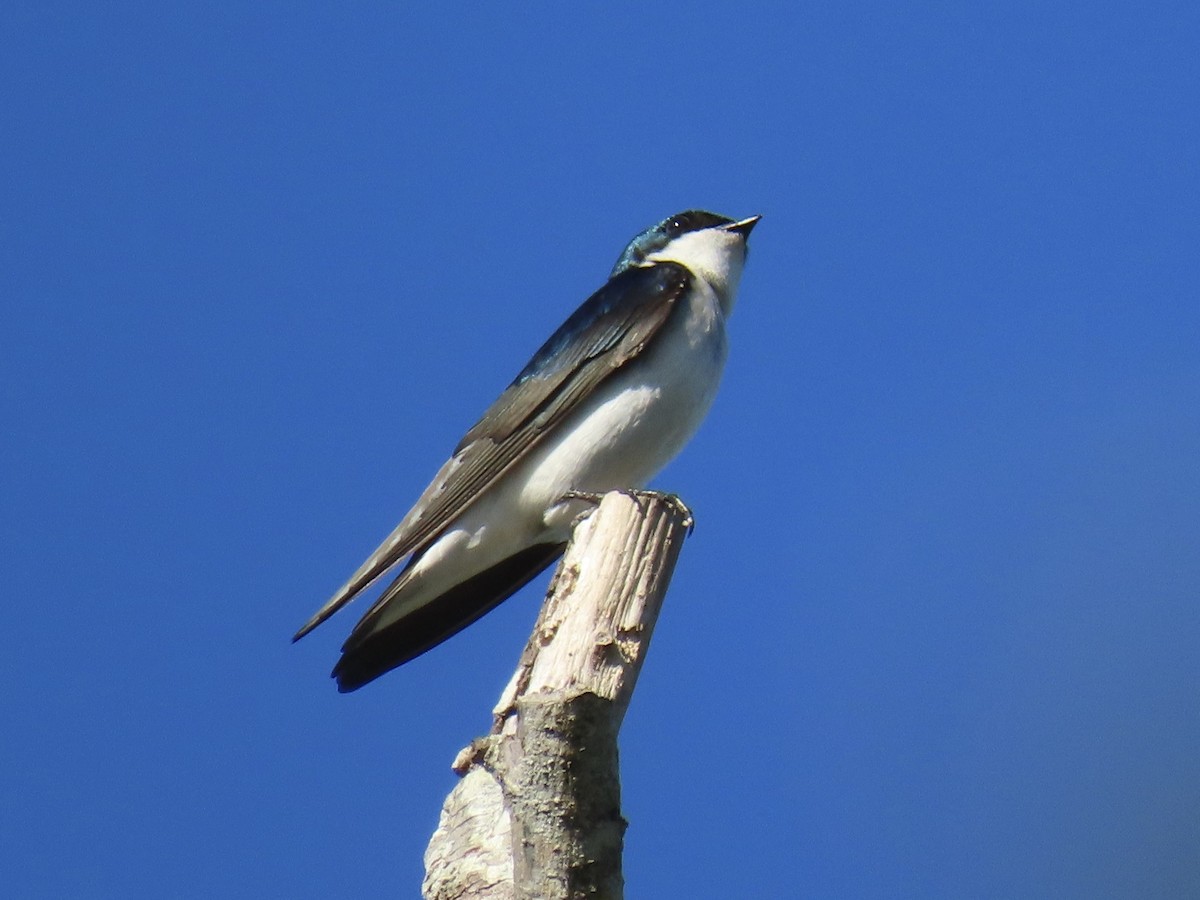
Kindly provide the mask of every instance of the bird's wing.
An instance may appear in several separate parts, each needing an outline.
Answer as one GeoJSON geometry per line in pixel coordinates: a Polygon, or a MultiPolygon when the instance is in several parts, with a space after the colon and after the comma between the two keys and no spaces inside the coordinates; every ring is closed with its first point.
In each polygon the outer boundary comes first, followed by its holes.
{"type": "Polygon", "coordinates": [[[653,339],[689,286],[693,275],[677,263],[661,262],[654,265],[629,269],[614,277],[568,318],[466,435],[405,518],[338,591],[293,637],[296,641],[327,619],[371,582],[405,556],[425,549],[445,528],[475,502],[494,481],[539,443],[543,436],[572,411],[617,369],[636,358],[653,339]]]}

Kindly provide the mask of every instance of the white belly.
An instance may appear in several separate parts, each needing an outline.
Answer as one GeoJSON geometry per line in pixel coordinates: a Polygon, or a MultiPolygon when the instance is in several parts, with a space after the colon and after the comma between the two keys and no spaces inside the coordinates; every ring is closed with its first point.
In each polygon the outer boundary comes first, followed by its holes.
{"type": "Polygon", "coordinates": [[[657,335],[648,354],[615,375],[522,463],[523,475],[511,480],[521,491],[519,507],[546,511],[545,524],[557,532],[575,515],[560,508],[560,499],[568,489],[598,493],[614,489],[642,487],[681,450],[698,428],[716,395],[727,352],[723,318],[710,291],[695,291],[683,321],[672,321],[670,330],[657,335]]]}
{"type": "Polygon", "coordinates": [[[703,283],[691,293],[690,307],[657,336],[645,354],[612,376],[528,455],[497,481],[480,500],[466,511],[421,561],[422,569],[445,553],[470,548],[481,556],[501,558],[516,548],[538,542],[568,540],[571,522],[587,505],[580,501],[562,502],[567,491],[600,493],[616,489],[641,488],[678,453],[695,432],[715,398],[727,352],[723,317],[714,294],[703,283]]]}
{"type": "Polygon", "coordinates": [[[572,522],[586,507],[585,501],[562,501],[568,491],[600,493],[616,489],[641,488],[678,453],[698,428],[716,395],[727,352],[723,315],[712,291],[703,283],[691,293],[688,308],[656,336],[647,352],[611,377],[532,452],[506,473],[415,562],[404,602],[392,602],[379,627],[397,619],[468,575],[479,572],[532,544],[568,541],[572,522]]]}

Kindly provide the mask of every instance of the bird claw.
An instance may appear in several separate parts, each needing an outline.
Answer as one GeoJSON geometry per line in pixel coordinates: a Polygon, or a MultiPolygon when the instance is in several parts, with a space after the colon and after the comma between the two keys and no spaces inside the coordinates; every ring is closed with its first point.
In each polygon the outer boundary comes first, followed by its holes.
{"type": "Polygon", "coordinates": [[[677,494],[652,490],[628,491],[629,496],[636,500],[647,497],[657,499],[670,505],[682,518],[682,525],[686,530],[689,537],[695,529],[695,520],[691,510],[677,494]]]}
{"type": "MultiPolygon", "coordinates": [[[[682,518],[682,523],[689,537],[695,530],[695,519],[690,509],[677,494],[645,489],[623,489],[618,491],[640,504],[642,499],[650,498],[660,500],[670,505],[682,518]]],[[[583,500],[595,506],[600,503],[604,495],[596,492],[569,490],[563,494],[562,500],[583,500]]],[[[594,511],[590,509],[581,513],[572,525],[577,525],[594,511]]]]}
{"type": "Polygon", "coordinates": [[[568,500],[575,499],[587,501],[593,505],[598,505],[603,497],[603,493],[574,490],[568,490],[562,496],[561,500],[568,500]]]}
{"type": "Polygon", "coordinates": [[[603,494],[595,492],[567,490],[560,499],[560,503],[571,500],[581,500],[590,504],[590,508],[583,509],[573,520],[570,525],[572,532],[585,520],[593,514],[601,501],[603,494]]]}

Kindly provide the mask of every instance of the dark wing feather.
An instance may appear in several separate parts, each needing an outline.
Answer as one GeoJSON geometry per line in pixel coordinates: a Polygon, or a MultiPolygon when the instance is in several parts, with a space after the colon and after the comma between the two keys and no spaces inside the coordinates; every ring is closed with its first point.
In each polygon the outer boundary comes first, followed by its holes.
{"type": "Polygon", "coordinates": [[[563,544],[540,544],[522,550],[513,556],[454,586],[438,597],[378,631],[363,628],[364,620],[343,647],[343,653],[332,673],[342,693],[353,691],[388,671],[406,663],[449,638],[491,610],[530,581],[557,559],[565,549],[563,544]]]}
{"type": "Polygon", "coordinates": [[[297,641],[352,599],[359,591],[405,556],[423,550],[502,474],[538,443],[548,430],[565,417],[607,377],[640,354],[662,326],[689,285],[692,273],[681,265],[667,262],[624,270],[591,296],[554,334],[472,428],[402,522],[325,605],[293,637],[297,641]]]}

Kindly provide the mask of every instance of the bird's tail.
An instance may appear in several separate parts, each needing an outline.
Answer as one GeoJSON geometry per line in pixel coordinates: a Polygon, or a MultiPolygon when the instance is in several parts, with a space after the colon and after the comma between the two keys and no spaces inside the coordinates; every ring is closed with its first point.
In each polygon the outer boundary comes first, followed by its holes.
{"type": "Polygon", "coordinates": [[[485,570],[453,585],[434,598],[419,601],[414,597],[405,597],[406,590],[416,590],[419,582],[410,581],[407,570],[398,577],[355,628],[342,649],[342,655],[332,673],[342,693],[353,691],[443,642],[487,613],[543,571],[563,553],[566,544],[552,543],[528,547],[485,570]],[[397,617],[385,615],[390,606],[418,603],[397,617]]]}

